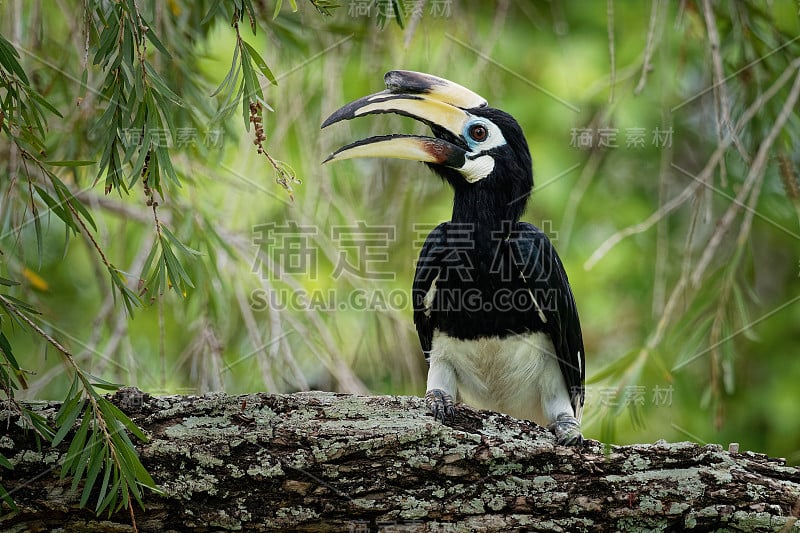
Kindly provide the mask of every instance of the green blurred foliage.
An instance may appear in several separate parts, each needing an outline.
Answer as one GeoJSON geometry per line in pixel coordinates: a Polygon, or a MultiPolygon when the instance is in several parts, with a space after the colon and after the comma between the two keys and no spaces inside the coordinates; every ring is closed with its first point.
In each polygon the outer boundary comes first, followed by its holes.
{"type": "MultiPolygon", "coordinates": [[[[288,2],[273,19],[274,2],[256,2],[256,34],[243,23],[241,35],[262,57],[278,84],[258,74],[264,98],[264,148],[270,156],[291,166],[302,183],[291,183],[294,199],[276,182],[273,166],[253,145],[254,129],[237,111],[218,119],[224,96],[210,96],[229,72],[238,36],[222,13],[199,25],[213,2],[140,2],[170,57],[148,47],[147,58],[185,105],[170,109],[175,128],[185,128],[191,142],[173,140],[168,151],[181,186],[164,181],[157,211],[166,228],[200,256],[177,255],[193,286],[140,293],[143,305],[130,315],[113,297],[108,276],[84,234],[66,239],[63,221],[45,214],[41,256],[24,198],[14,200],[25,180],[5,136],[2,140],[0,275],[23,283],[6,291],[39,309],[38,324],[70,348],[87,372],[154,393],[288,391],[315,388],[377,394],[423,394],[425,371],[407,297],[424,230],[449,218],[452,193],[420,163],[365,160],[320,166],[326,155],[343,144],[378,132],[424,133],[423,125],[385,114],[319,130],[323,118],[346,102],[382,89],[382,74],[396,68],[429,72],[466,85],[518,119],[532,148],[536,186],[525,219],[547,230],[562,256],[579,305],[586,344],[589,381],[584,422],[586,436],[621,443],[684,439],[724,443],[800,460],[797,389],[800,378],[799,200],[781,180],[798,179],[800,120],[794,110],[770,148],[751,208],[741,209],[699,278],[680,288],[681,275],[695,273],[734,197],[742,191],[756,155],[790,95],[794,75],[765,103],[726,150],[707,183],[649,228],[626,237],[600,257],[594,255],[612,235],[646,221],[694,183],[720,143],[721,98],[735,123],[784,72],[796,73],[800,30],[797,2],[786,0],[768,4],[713,2],[725,84],[716,83],[703,2],[422,2],[420,19],[406,1],[403,27],[389,19],[377,24],[386,4],[346,0],[327,17],[305,1],[293,12],[288,2]],[[355,274],[335,275],[344,257],[353,262],[355,251],[335,236],[335,228],[352,229],[359,222],[394,232],[378,251],[389,258],[370,267],[395,279],[368,279],[363,261],[355,274]],[[283,291],[282,303],[301,291],[327,296],[323,305],[303,309],[263,304],[265,291],[283,291]],[[374,299],[392,294],[404,305],[355,309],[347,300],[358,294],[374,299]],[[271,244],[260,239],[290,222],[299,225],[285,240],[271,244]],[[291,269],[291,250],[307,252],[310,263],[291,269]],[[580,147],[576,137],[589,130],[591,147],[580,147]]],[[[64,115],[47,119],[46,152],[51,159],[99,160],[105,134],[92,128],[107,104],[98,93],[105,73],[89,61],[85,86],[81,84],[84,52],[81,20],[73,14],[21,1],[0,24],[0,30],[18,50],[34,87],[64,115]]],[[[142,266],[155,236],[153,213],[140,186],[105,195],[94,166],[56,169],[90,211],[98,227],[94,237],[133,291],[141,291],[142,266]]],[[[38,335],[2,322],[22,366],[33,373],[23,397],[63,398],[72,381],[38,335]]]]}

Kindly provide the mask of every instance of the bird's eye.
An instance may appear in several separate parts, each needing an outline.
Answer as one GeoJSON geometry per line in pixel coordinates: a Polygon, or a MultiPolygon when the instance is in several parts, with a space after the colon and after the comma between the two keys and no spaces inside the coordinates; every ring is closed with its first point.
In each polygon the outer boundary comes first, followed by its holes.
{"type": "Polygon", "coordinates": [[[475,141],[480,142],[484,141],[488,136],[488,130],[484,125],[480,124],[475,124],[470,127],[468,131],[469,136],[475,141]]]}

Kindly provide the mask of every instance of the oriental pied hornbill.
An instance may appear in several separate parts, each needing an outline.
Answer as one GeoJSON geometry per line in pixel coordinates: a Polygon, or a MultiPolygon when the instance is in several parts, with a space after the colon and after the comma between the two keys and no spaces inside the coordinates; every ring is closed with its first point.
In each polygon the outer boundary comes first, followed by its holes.
{"type": "Polygon", "coordinates": [[[429,125],[435,137],[396,134],[372,137],[346,145],[329,156],[324,162],[363,157],[383,157],[422,161],[455,189],[452,219],[437,226],[426,239],[419,258],[412,291],[415,325],[429,366],[426,398],[433,415],[444,423],[454,418],[456,398],[476,407],[495,410],[551,427],[561,445],[582,443],[579,421],[584,401],[584,348],[577,310],[563,265],[544,232],[521,219],[533,186],[532,165],[528,145],[519,124],[507,113],[487,106],[486,99],[455,83],[427,74],[408,71],[390,71],[384,76],[387,89],[347,104],[325,120],[321,127],[369,114],[394,113],[411,117],[429,125]]]}

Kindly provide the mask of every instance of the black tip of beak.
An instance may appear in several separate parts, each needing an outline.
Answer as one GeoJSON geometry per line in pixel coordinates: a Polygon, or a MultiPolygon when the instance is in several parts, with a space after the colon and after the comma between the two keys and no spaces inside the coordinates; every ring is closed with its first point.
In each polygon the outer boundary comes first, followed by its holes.
{"type": "Polygon", "coordinates": [[[429,93],[434,87],[441,84],[441,79],[427,74],[412,71],[394,70],[386,73],[384,77],[384,81],[388,91],[394,93],[423,94],[429,93]]]}
{"type": "Polygon", "coordinates": [[[343,109],[341,109],[336,112],[324,120],[319,129],[323,129],[332,124],[341,120],[344,120],[348,118],[353,118],[351,117],[344,117],[340,116],[342,113],[343,109]]]}
{"type": "Polygon", "coordinates": [[[387,96],[391,96],[390,91],[383,91],[381,92],[366,96],[349,103],[337,110],[326,119],[321,125],[321,129],[323,129],[330,125],[343,120],[349,120],[355,117],[357,112],[366,105],[372,102],[380,101],[387,96]]]}
{"type": "Polygon", "coordinates": [[[394,70],[386,73],[384,79],[387,89],[358,99],[337,110],[322,123],[321,129],[340,121],[354,118],[358,110],[370,103],[390,98],[394,95],[405,94],[425,94],[442,81],[438,78],[426,74],[410,71],[394,70]]]}

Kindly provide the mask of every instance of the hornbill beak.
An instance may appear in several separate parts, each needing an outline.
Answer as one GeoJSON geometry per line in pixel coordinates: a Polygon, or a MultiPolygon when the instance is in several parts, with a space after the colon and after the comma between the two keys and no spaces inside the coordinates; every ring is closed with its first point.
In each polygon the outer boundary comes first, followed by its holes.
{"type": "MultiPolygon", "coordinates": [[[[423,73],[397,70],[388,72],[384,79],[387,89],[352,102],[337,110],[322,123],[322,128],[341,121],[372,114],[393,113],[414,118],[432,127],[446,130],[457,138],[463,138],[464,129],[471,116],[466,110],[486,106],[487,101],[469,89],[447,80],[423,73]]],[[[396,134],[371,137],[347,145],[332,153],[323,163],[336,160],[370,157],[405,159],[438,164],[458,169],[464,166],[467,153],[466,149],[443,139],[421,136],[396,134]]]]}

